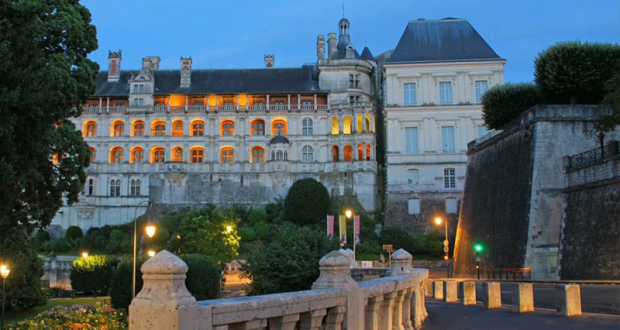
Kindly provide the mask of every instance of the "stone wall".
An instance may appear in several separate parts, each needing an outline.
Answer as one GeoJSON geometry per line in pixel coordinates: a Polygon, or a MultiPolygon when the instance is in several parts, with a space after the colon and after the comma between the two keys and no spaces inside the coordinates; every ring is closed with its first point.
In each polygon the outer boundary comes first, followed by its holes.
{"type": "MultiPolygon", "coordinates": [[[[404,227],[411,233],[421,232],[426,233],[432,230],[438,230],[443,236],[445,225],[437,226],[433,220],[438,216],[444,219],[448,218],[448,226],[449,236],[453,236],[456,232],[456,226],[458,218],[458,213],[452,213],[448,214],[445,207],[445,201],[447,197],[454,198],[454,193],[418,193],[414,195],[420,202],[420,214],[409,214],[408,205],[408,199],[413,195],[406,193],[401,194],[394,192],[390,192],[390,196],[387,203],[386,214],[384,222],[386,226],[395,225],[404,227]]],[[[461,200],[457,198],[457,212],[460,207],[461,200]]]]}

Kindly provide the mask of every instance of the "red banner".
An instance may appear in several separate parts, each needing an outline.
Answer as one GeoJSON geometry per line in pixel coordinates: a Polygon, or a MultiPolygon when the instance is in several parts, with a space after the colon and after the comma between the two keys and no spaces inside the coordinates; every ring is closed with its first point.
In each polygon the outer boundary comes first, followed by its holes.
{"type": "Polygon", "coordinates": [[[334,216],[332,215],[328,215],[327,218],[327,235],[331,237],[334,235],[334,216]]]}
{"type": "Polygon", "coordinates": [[[356,245],[360,243],[360,234],[361,230],[360,217],[359,215],[355,215],[354,218],[354,244],[356,244],[356,245]]]}

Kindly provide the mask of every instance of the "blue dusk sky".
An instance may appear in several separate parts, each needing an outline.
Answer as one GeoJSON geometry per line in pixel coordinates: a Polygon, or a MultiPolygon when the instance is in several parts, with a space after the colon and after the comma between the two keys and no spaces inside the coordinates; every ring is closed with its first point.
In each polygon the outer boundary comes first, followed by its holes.
{"type": "Polygon", "coordinates": [[[89,57],[100,64],[102,70],[107,70],[108,50],[122,50],[122,69],[139,69],[144,56],[160,56],[162,69],[180,69],[180,57],[192,56],[194,69],[243,68],[264,67],[264,54],[275,54],[275,67],[299,67],[305,63],[316,63],[316,40],[318,35],[337,31],[338,21],[345,15],[350,22],[351,41],[359,52],[367,45],[374,56],[395,48],[408,22],[417,18],[436,19],[451,17],[467,19],[499,56],[507,60],[505,67],[505,82],[533,81],[533,62],[539,52],[560,41],[580,41],[614,43],[620,43],[620,0],[537,0],[506,1],[498,0],[343,0],[338,1],[316,0],[267,0],[263,1],[239,0],[167,0],[84,0],[80,2],[91,11],[93,24],[97,27],[99,48],[89,57]]]}

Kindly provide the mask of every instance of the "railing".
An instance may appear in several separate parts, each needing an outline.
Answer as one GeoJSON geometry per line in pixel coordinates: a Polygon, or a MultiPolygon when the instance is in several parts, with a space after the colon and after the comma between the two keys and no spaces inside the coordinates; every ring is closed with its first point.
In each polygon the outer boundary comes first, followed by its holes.
{"type": "MultiPolygon", "coordinates": [[[[330,108],[325,104],[311,105],[303,105],[291,104],[290,107],[287,105],[250,105],[246,106],[230,105],[207,106],[205,105],[183,106],[134,106],[112,107],[84,107],[84,113],[127,113],[138,112],[142,113],[149,112],[197,112],[220,111],[224,112],[231,111],[247,111],[261,111],[278,111],[301,110],[316,110],[326,110],[330,108]]],[[[350,104],[345,106],[332,106],[333,109],[346,109],[351,108],[350,104]]]]}
{"type": "Polygon", "coordinates": [[[503,268],[501,269],[487,269],[487,279],[498,280],[510,280],[514,281],[519,280],[531,280],[531,268],[503,268]]]}
{"type": "Polygon", "coordinates": [[[600,163],[605,159],[605,153],[604,148],[599,147],[594,149],[583,152],[569,157],[569,164],[566,170],[573,170],[581,168],[600,163]]]}
{"type": "Polygon", "coordinates": [[[184,262],[169,252],[164,250],[141,266],[144,282],[143,288],[129,306],[129,329],[275,329],[279,330],[298,329],[310,330],[327,329],[366,329],[370,330],[389,329],[419,330],[427,315],[424,303],[424,283],[428,277],[428,270],[413,269],[411,265],[412,256],[402,249],[393,254],[393,266],[388,271],[386,277],[363,282],[358,285],[350,276],[351,260],[339,251],[333,251],[320,260],[320,276],[312,286],[312,290],[260,296],[213,300],[196,302],[184,285],[187,267],[184,262]]]}

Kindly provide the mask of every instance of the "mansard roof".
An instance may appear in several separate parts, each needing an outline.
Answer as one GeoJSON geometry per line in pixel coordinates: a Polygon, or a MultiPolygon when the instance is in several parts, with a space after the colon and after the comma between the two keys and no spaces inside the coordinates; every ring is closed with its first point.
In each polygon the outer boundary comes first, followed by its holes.
{"type": "MultiPolygon", "coordinates": [[[[330,91],[320,90],[314,66],[305,65],[300,68],[270,68],[248,69],[197,69],[191,71],[191,87],[180,87],[180,70],[152,70],[155,82],[155,95],[186,94],[237,94],[241,93],[270,94],[287,94],[327,93],[330,91]]],[[[99,72],[97,79],[97,87],[94,96],[129,96],[129,81],[132,75],[138,74],[139,70],[121,72],[119,82],[107,82],[107,71],[99,72]]]]}
{"type": "Polygon", "coordinates": [[[428,20],[420,19],[409,22],[393,54],[386,63],[431,62],[469,61],[502,60],[471,25],[467,20],[456,18],[445,18],[437,20],[428,20]]]}

